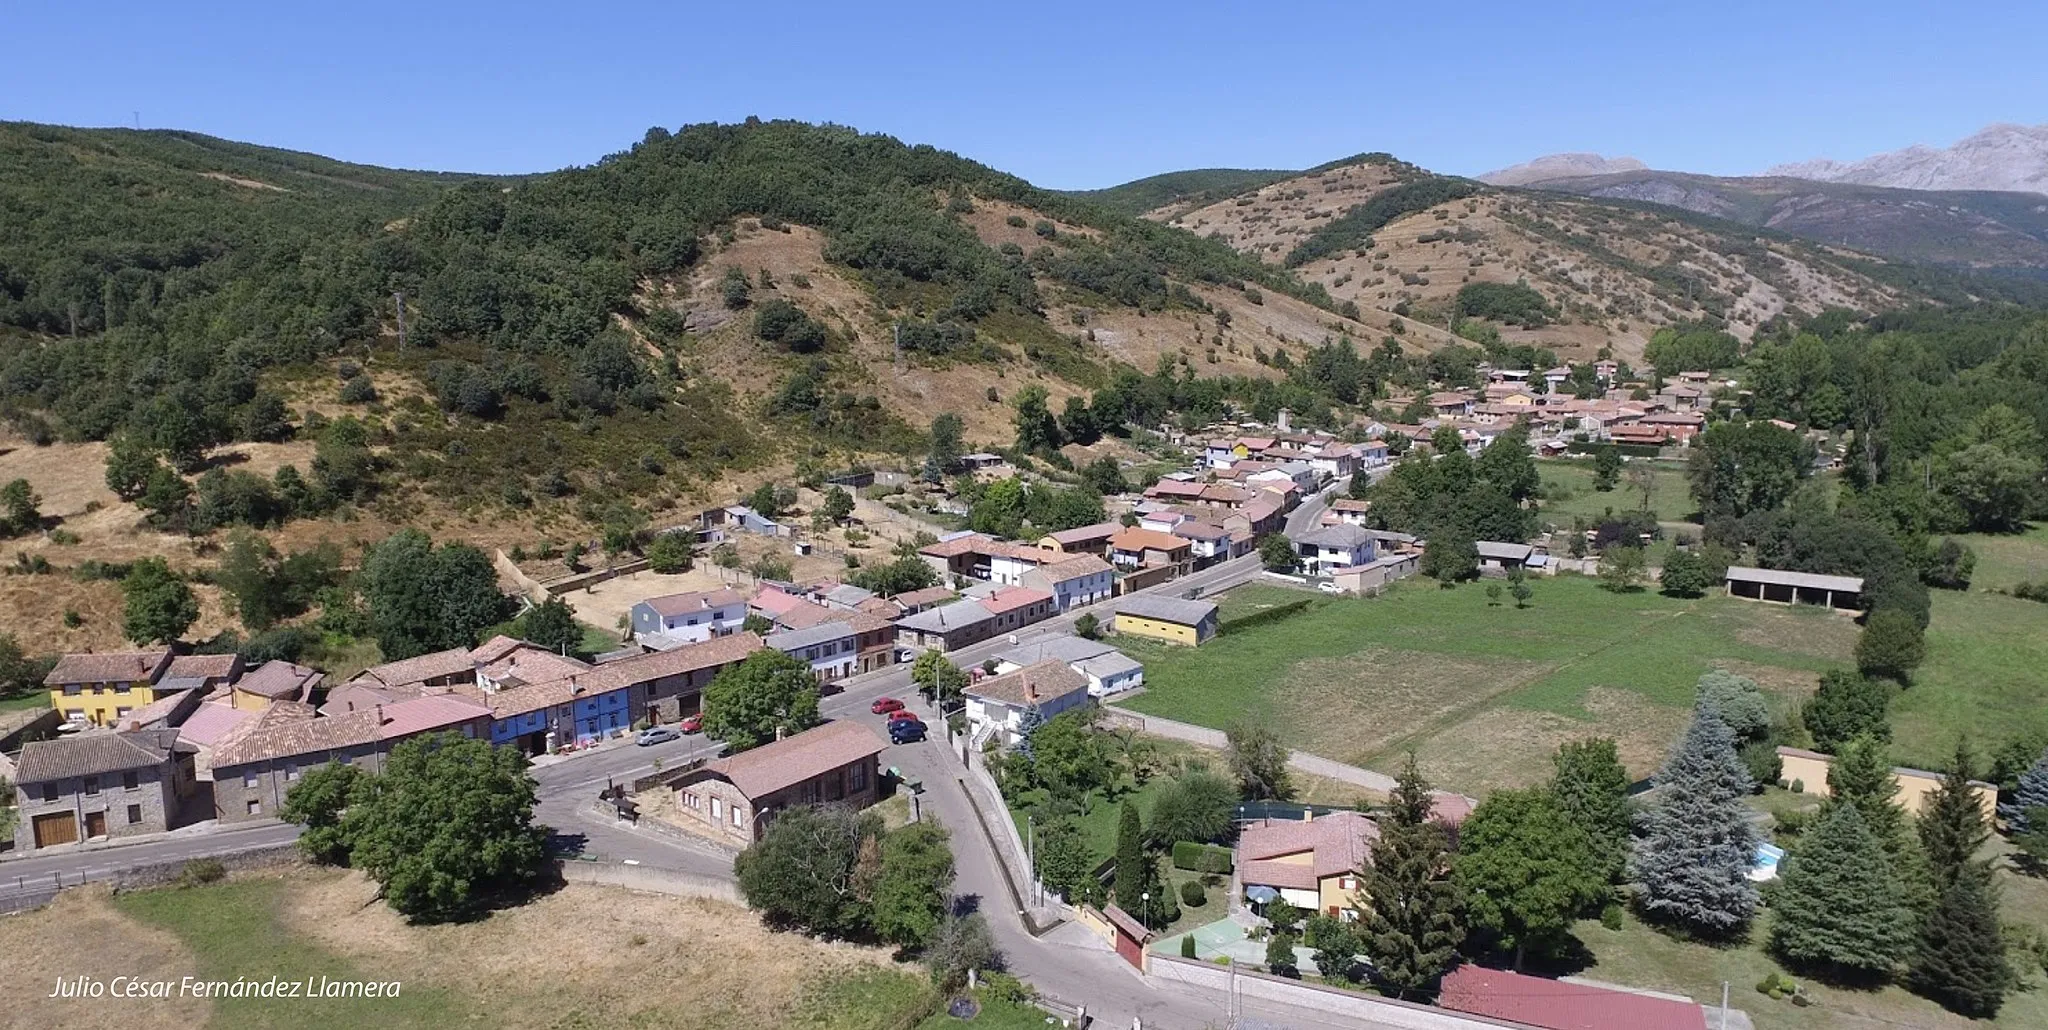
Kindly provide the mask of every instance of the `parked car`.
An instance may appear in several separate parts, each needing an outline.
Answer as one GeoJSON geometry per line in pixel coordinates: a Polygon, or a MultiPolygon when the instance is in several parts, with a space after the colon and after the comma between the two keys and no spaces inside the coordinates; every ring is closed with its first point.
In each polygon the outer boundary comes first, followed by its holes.
{"type": "Polygon", "coordinates": [[[635,741],[638,746],[649,746],[680,739],[682,734],[675,728],[666,726],[652,726],[640,731],[635,741]]]}
{"type": "Polygon", "coordinates": [[[1318,589],[1322,592],[1332,594],[1340,593],[1340,588],[1332,581],[1325,581],[1318,584],[1318,589]]]}
{"type": "Polygon", "coordinates": [[[697,733],[702,731],[703,723],[703,716],[701,712],[690,715],[679,723],[678,727],[682,733],[697,733]]]}
{"type": "Polygon", "coordinates": [[[889,726],[890,736],[892,743],[899,744],[926,740],[927,728],[921,720],[911,719],[892,721],[889,726]]]}
{"type": "Polygon", "coordinates": [[[911,722],[922,723],[921,719],[915,712],[900,709],[889,713],[888,720],[892,726],[902,722],[911,722]]]}
{"type": "Polygon", "coordinates": [[[875,714],[883,714],[895,712],[901,710],[905,707],[903,701],[885,696],[876,699],[871,706],[871,712],[875,714]]]}

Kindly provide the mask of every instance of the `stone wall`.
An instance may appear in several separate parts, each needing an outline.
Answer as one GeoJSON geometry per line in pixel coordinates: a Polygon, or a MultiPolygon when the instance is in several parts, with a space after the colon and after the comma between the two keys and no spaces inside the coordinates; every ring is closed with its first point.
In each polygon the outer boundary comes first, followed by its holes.
{"type": "Polygon", "coordinates": [[[1148,956],[1148,978],[1170,985],[1225,992],[1235,990],[1238,995],[1366,1020],[1373,1026],[1409,1030],[1524,1030],[1524,1024],[1459,1013],[1435,1007],[1393,1000],[1271,975],[1153,953],[1148,956]]]}

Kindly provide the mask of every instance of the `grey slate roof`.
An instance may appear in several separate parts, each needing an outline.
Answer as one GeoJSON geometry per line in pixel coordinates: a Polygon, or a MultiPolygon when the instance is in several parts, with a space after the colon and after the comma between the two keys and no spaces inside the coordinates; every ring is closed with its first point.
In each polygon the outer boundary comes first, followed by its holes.
{"type": "Polygon", "coordinates": [[[1120,652],[1113,651],[1073,663],[1076,669],[1086,675],[1101,679],[1107,679],[1134,671],[1142,671],[1143,664],[1120,652]]]}
{"type": "Polygon", "coordinates": [[[130,733],[91,733],[26,744],[17,761],[15,780],[21,784],[44,782],[154,767],[164,761],[176,749],[177,730],[144,730],[130,733]]]}
{"type": "Polygon", "coordinates": [[[896,626],[922,632],[942,633],[987,620],[992,616],[987,609],[977,602],[969,600],[935,607],[904,617],[896,622],[896,626]]]}
{"type": "Polygon", "coordinates": [[[1214,615],[1218,609],[1214,603],[1203,601],[1154,597],[1140,594],[1129,596],[1115,604],[1115,611],[1119,614],[1127,613],[1143,618],[1149,618],[1189,625],[1194,625],[1214,615]]]}
{"type": "Polygon", "coordinates": [[[849,622],[835,620],[807,628],[770,634],[765,639],[766,645],[785,653],[824,643],[848,638],[855,635],[855,631],[849,622]]]}
{"type": "Polygon", "coordinates": [[[1478,554],[1484,558],[1515,561],[1526,561],[1534,549],[1529,545],[1490,541],[1478,541],[1475,545],[1478,554]]]}
{"type": "Polygon", "coordinates": [[[994,657],[1001,662],[1025,667],[1050,658],[1071,663],[1078,662],[1115,652],[1116,648],[1105,642],[1088,640],[1074,635],[1063,634],[1020,645],[998,653],[994,657]]]}
{"type": "Polygon", "coordinates": [[[1737,566],[1730,566],[1727,572],[1727,578],[1732,581],[1754,582],[1802,588],[1861,593],[1865,581],[1859,577],[1836,576],[1737,566]]]}

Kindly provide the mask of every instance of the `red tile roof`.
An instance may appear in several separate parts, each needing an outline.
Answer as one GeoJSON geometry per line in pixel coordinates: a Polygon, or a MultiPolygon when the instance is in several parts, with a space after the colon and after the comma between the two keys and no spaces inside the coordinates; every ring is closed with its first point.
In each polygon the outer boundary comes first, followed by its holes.
{"type": "Polygon", "coordinates": [[[1706,1030],[1704,1010],[1698,1004],[1576,983],[1571,983],[1465,964],[1444,978],[1438,1005],[1446,1009],[1518,1022],[1551,1030],[1706,1030]]]}
{"type": "Polygon", "coordinates": [[[750,799],[760,798],[851,763],[876,756],[888,746],[871,728],[854,721],[835,721],[732,756],[711,761],[704,768],[729,780],[750,799]]]}
{"type": "MultiPolygon", "coordinates": [[[[1246,826],[1239,837],[1238,852],[1240,861],[1248,866],[1255,863],[1261,867],[1289,865],[1271,860],[1312,851],[1312,865],[1295,866],[1309,871],[1307,890],[1320,877],[1361,872],[1369,862],[1369,842],[1379,837],[1379,827],[1372,820],[1356,812],[1340,811],[1306,820],[1266,820],[1246,826]]],[[[1247,872],[1245,882],[1254,882],[1247,872]]]]}
{"type": "Polygon", "coordinates": [[[1110,545],[1112,549],[1122,551],[1156,550],[1170,552],[1189,548],[1190,544],[1185,540],[1177,538],[1169,534],[1135,527],[1124,529],[1111,538],[1110,545]]]}
{"type": "Polygon", "coordinates": [[[80,683],[150,682],[170,659],[170,651],[158,651],[67,654],[61,657],[44,680],[46,686],[80,683]]]}
{"type": "Polygon", "coordinates": [[[1052,601],[1052,595],[1046,591],[1020,587],[1004,587],[980,601],[982,607],[992,615],[998,615],[1034,604],[1052,601]]]}

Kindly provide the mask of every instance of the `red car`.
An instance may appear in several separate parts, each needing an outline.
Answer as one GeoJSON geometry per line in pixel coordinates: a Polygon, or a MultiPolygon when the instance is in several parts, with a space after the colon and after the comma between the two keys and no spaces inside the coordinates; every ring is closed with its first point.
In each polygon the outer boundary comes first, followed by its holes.
{"type": "Polygon", "coordinates": [[[899,709],[889,713],[888,720],[892,724],[898,722],[923,722],[915,712],[899,709]]]}
{"type": "Polygon", "coordinates": [[[696,733],[701,732],[703,724],[703,716],[701,712],[686,716],[677,727],[684,733],[696,733]]]}
{"type": "Polygon", "coordinates": [[[871,706],[871,712],[875,714],[882,714],[895,712],[904,709],[904,702],[887,696],[876,699],[871,706]]]}

